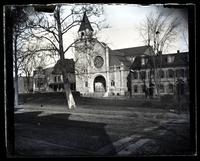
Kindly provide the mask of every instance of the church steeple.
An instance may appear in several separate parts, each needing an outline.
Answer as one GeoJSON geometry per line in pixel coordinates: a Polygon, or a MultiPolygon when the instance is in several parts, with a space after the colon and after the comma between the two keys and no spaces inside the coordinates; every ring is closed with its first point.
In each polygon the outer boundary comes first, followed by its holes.
{"type": "Polygon", "coordinates": [[[86,12],[84,12],[83,18],[79,29],[78,32],[79,33],[81,37],[87,36],[91,36],[94,30],[93,29],[90,22],[89,22],[88,18],[86,14],[86,12]]]}
{"type": "Polygon", "coordinates": [[[93,29],[90,23],[86,14],[86,12],[84,12],[83,18],[79,29],[78,32],[83,31],[85,31],[87,28],[89,31],[93,31],[93,29]]]}

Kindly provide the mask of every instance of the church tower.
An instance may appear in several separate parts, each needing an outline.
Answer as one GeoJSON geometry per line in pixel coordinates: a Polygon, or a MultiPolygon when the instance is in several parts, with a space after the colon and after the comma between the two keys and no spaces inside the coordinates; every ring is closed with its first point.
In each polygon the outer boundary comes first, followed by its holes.
{"type": "Polygon", "coordinates": [[[76,73],[76,90],[80,92],[83,96],[85,95],[92,96],[96,95],[101,96],[108,95],[110,82],[109,81],[109,58],[107,49],[105,44],[100,42],[95,38],[93,38],[93,33],[94,31],[88,18],[86,12],[84,12],[82,21],[81,22],[80,27],[78,31],[78,35],[80,40],[76,45],[77,46],[75,56],[76,61],[75,65],[76,73]]]}
{"type": "Polygon", "coordinates": [[[82,39],[90,37],[91,39],[94,30],[93,29],[90,23],[86,14],[86,12],[85,10],[83,17],[80,27],[78,31],[79,38],[80,36],[82,39]]]}

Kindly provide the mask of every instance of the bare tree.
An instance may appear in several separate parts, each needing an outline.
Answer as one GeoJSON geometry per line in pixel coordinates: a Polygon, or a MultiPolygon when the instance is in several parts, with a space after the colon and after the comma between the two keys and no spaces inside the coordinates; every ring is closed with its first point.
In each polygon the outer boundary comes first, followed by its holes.
{"type": "Polygon", "coordinates": [[[25,74],[25,76],[27,84],[27,92],[30,92],[32,89],[30,82],[31,80],[31,76],[34,70],[37,70],[38,66],[39,67],[45,68],[47,65],[47,63],[49,59],[44,53],[40,51],[40,52],[37,50],[34,51],[36,52],[30,51],[28,51],[32,53],[26,55],[30,55],[28,56],[24,59],[20,63],[19,69],[21,73],[25,74]]]}
{"type": "MultiPolygon", "coordinates": [[[[66,73],[65,62],[65,55],[68,51],[70,48],[75,47],[76,43],[77,43],[83,40],[77,38],[74,42],[74,39],[71,44],[66,47],[65,47],[63,42],[64,42],[63,38],[64,34],[68,33],[75,27],[79,25],[80,25],[82,18],[83,13],[87,11],[88,17],[96,16],[100,16],[102,14],[103,8],[98,6],[92,5],[76,5],[72,6],[67,15],[65,14],[64,16],[64,7],[61,7],[61,5],[57,5],[54,12],[53,18],[52,19],[52,15],[48,15],[42,14],[36,15],[37,19],[37,21],[34,20],[33,25],[34,23],[34,27],[32,32],[35,37],[41,40],[46,40],[44,41],[48,42],[47,48],[50,50],[54,50],[57,54],[61,63],[61,68],[63,79],[64,87],[69,108],[75,108],[76,106],[70,87],[70,83],[67,72],[66,73]]],[[[90,22],[93,24],[98,28],[99,28],[99,24],[95,22],[90,22]]]]}
{"type": "Polygon", "coordinates": [[[145,21],[140,27],[140,32],[145,44],[152,47],[154,55],[152,60],[153,62],[153,67],[154,73],[153,78],[154,78],[157,95],[160,96],[159,87],[161,79],[159,75],[159,70],[162,66],[162,55],[163,51],[167,50],[167,49],[176,39],[178,31],[177,30],[180,24],[180,21],[178,17],[173,15],[172,13],[166,13],[159,9],[155,12],[153,12],[147,16],[145,21]]]}
{"type": "Polygon", "coordinates": [[[21,50],[24,46],[23,47],[24,43],[22,37],[23,34],[26,29],[26,22],[30,13],[30,9],[29,7],[19,6],[9,6],[11,14],[12,20],[12,26],[13,48],[14,65],[15,81],[15,104],[17,107],[18,103],[18,77],[19,61],[18,63],[19,57],[24,57],[23,59],[27,56],[25,55],[18,55],[20,54],[19,50],[21,50]]]}

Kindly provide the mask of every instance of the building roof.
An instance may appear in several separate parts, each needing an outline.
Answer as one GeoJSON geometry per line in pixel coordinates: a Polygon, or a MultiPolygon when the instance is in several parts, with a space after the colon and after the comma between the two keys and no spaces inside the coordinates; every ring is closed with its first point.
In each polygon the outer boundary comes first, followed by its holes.
{"type": "MultiPolygon", "coordinates": [[[[73,59],[64,59],[64,68],[66,73],[75,73],[75,63],[73,59]]],[[[61,66],[62,68],[61,59],[60,61],[59,59],[53,68],[52,74],[62,74],[61,66]]]]}
{"type": "Polygon", "coordinates": [[[86,12],[84,12],[83,18],[79,29],[78,32],[82,31],[86,31],[84,30],[89,29],[89,31],[93,31],[93,29],[90,23],[86,14],[86,12]]]}
{"type": "Polygon", "coordinates": [[[45,68],[44,71],[45,75],[48,75],[52,73],[53,69],[53,67],[48,67],[50,68],[45,68]]]}
{"type": "Polygon", "coordinates": [[[125,58],[126,57],[115,55],[109,55],[109,65],[111,66],[115,66],[113,65],[118,66],[122,63],[127,67],[130,67],[132,63],[125,58]]]}
{"type": "Polygon", "coordinates": [[[114,65],[118,66],[122,63],[128,68],[130,68],[132,63],[132,62],[127,59],[126,57],[131,56],[135,57],[143,55],[145,55],[145,53],[149,47],[147,46],[139,46],[141,47],[136,47],[128,48],[113,50],[110,49],[109,52],[109,64],[110,66],[114,66],[114,65]]]}
{"type": "Polygon", "coordinates": [[[133,47],[129,48],[119,49],[113,50],[115,55],[118,54],[116,55],[120,54],[118,55],[129,56],[135,56],[144,55],[145,51],[150,48],[148,47],[150,46],[140,46],[138,47],[133,47]]]}
{"type": "Polygon", "coordinates": [[[145,65],[141,65],[141,61],[142,57],[137,56],[136,59],[134,61],[131,66],[131,69],[135,70],[151,68],[152,67],[154,67],[154,61],[157,66],[162,68],[173,67],[184,67],[189,65],[189,53],[187,52],[183,52],[181,53],[174,53],[161,55],[161,57],[159,56],[146,56],[142,58],[144,58],[146,59],[146,63],[145,65]],[[170,58],[171,56],[174,60],[170,63],[168,61],[169,56],[170,58]]]}

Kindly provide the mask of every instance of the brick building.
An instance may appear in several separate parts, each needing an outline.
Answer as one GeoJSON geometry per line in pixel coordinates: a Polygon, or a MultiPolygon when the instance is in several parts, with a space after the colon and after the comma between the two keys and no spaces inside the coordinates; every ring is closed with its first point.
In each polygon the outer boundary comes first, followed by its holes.
{"type": "Polygon", "coordinates": [[[148,90],[152,87],[152,93],[154,96],[158,94],[158,92],[162,95],[171,94],[169,95],[176,94],[180,89],[182,94],[187,94],[189,91],[188,83],[189,81],[189,56],[188,52],[186,52],[180,53],[178,50],[177,53],[168,54],[155,56],[143,55],[136,57],[130,69],[131,69],[131,73],[129,74],[129,78],[131,81],[131,85],[129,85],[130,91],[133,96],[144,95],[146,90],[148,90]],[[181,84],[181,88],[177,90],[178,84],[182,83],[181,84]],[[156,90],[156,80],[157,82],[157,88],[159,91],[156,90]]]}

